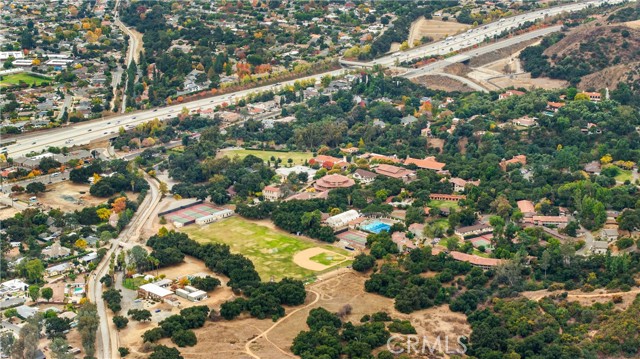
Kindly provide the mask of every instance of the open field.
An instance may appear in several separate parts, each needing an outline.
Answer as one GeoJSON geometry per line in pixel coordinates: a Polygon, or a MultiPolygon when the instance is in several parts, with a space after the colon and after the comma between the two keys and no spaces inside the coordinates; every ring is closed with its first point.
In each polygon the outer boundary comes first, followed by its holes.
{"type": "MultiPolygon", "coordinates": [[[[345,270],[330,277],[308,286],[308,295],[305,304],[299,307],[286,308],[286,317],[274,322],[267,320],[259,320],[245,316],[233,321],[211,322],[207,321],[204,328],[195,330],[199,342],[193,347],[180,348],[181,355],[186,359],[209,359],[212,352],[229,359],[250,358],[272,359],[295,358],[289,349],[294,338],[301,330],[308,330],[306,319],[311,309],[322,307],[331,312],[336,312],[346,304],[350,304],[353,308],[352,312],[344,318],[345,322],[358,323],[363,315],[383,311],[388,313],[394,318],[410,320],[420,337],[427,336],[431,341],[439,335],[443,338],[449,335],[451,350],[455,348],[455,340],[451,340],[461,335],[469,337],[471,331],[464,314],[451,312],[446,305],[418,311],[408,315],[397,312],[394,308],[392,299],[364,292],[364,282],[367,277],[349,270],[345,270]]],[[[169,339],[162,339],[159,344],[174,346],[169,339]]],[[[449,357],[444,354],[438,357],[449,357]]]]}
{"type": "Polygon", "coordinates": [[[229,150],[221,150],[218,155],[220,157],[226,156],[233,157],[237,155],[241,158],[243,158],[249,155],[253,155],[265,161],[271,161],[271,157],[282,159],[280,166],[284,166],[288,164],[288,159],[293,159],[293,165],[300,165],[304,164],[305,160],[308,160],[312,158],[312,152],[286,152],[259,150],[235,149],[229,150]]]}
{"type": "Polygon", "coordinates": [[[415,40],[419,40],[423,37],[429,37],[436,41],[466,30],[472,26],[459,23],[454,20],[446,21],[435,19],[426,19],[422,17],[412,23],[408,40],[409,45],[412,47],[415,40]]]}
{"type": "Polygon", "coordinates": [[[431,200],[428,202],[428,206],[430,207],[443,208],[458,209],[459,207],[457,202],[451,201],[435,200],[431,200]]]}
{"type": "Polygon", "coordinates": [[[53,80],[42,77],[38,77],[27,73],[14,73],[16,74],[3,75],[0,81],[0,87],[7,87],[15,85],[18,85],[21,81],[25,83],[30,86],[34,84],[38,86],[45,82],[51,83],[53,80]]]}
{"type": "Polygon", "coordinates": [[[633,181],[633,177],[632,172],[633,171],[620,169],[620,170],[619,174],[615,177],[615,180],[619,182],[625,182],[626,180],[633,181]]]}
{"type": "Polygon", "coordinates": [[[224,243],[230,246],[232,252],[240,253],[252,260],[263,281],[273,278],[277,280],[285,277],[306,278],[317,274],[316,270],[321,270],[333,268],[318,262],[309,259],[318,265],[318,269],[311,270],[295,263],[294,256],[298,253],[313,248],[318,248],[322,251],[312,254],[314,255],[321,254],[324,250],[346,256],[347,252],[336,247],[309,239],[292,235],[275,228],[270,228],[236,216],[203,226],[190,225],[179,230],[186,233],[193,239],[201,243],[213,242],[224,243]]]}

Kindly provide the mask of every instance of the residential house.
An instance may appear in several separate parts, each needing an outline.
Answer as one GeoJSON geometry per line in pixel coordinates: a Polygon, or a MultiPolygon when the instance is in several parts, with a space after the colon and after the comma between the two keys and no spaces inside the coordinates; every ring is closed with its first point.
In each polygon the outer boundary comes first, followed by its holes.
{"type": "Polygon", "coordinates": [[[582,92],[579,94],[583,94],[587,96],[591,102],[600,102],[602,98],[601,94],[598,92],[582,92]]]}
{"type": "Polygon", "coordinates": [[[0,284],[0,297],[3,297],[8,294],[12,294],[27,291],[29,286],[28,284],[19,279],[14,279],[12,280],[6,281],[0,284]]]}
{"type": "Polygon", "coordinates": [[[415,116],[411,115],[408,115],[402,118],[401,119],[401,124],[404,126],[410,125],[418,121],[418,120],[415,116]]]}
{"type": "Polygon", "coordinates": [[[271,186],[265,186],[262,191],[263,196],[266,200],[270,201],[274,201],[278,200],[283,197],[283,193],[279,187],[271,186]]]}
{"type": "Polygon", "coordinates": [[[421,130],[421,136],[424,137],[432,137],[432,132],[430,128],[431,127],[426,127],[421,130]]]}
{"type": "Polygon", "coordinates": [[[391,165],[385,164],[380,164],[375,168],[375,172],[380,175],[382,175],[393,178],[400,179],[406,183],[413,181],[416,177],[416,172],[408,169],[391,165]]]}
{"type": "Polygon", "coordinates": [[[331,156],[323,155],[319,155],[309,160],[309,164],[314,165],[312,164],[317,164],[329,170],[333,169],[334,165],[338,165],[343,172],[349,165],[345,158],[341,159],[331,156]]]}
{"type": "Polygon", "coordinates": [[[39,311],[38,308],[24,305],[22,305],[16,308],[16,310],[18,315],[22,318],[27,319],[35,315],[39,311]]]}
{"type": "Polygon", "coordinates": [[[56,276],[67,272],[74,267],[72,265],[70,262],[64,262],[45,269],[46,272],[49,277],[54,276],[56,276]]]}
{"type": "Polygon", "coordinates": [[[357,169],[352,176],[353,178],[357,180],[361,183],[366,184],[373,182],[378,175],[375,173],[362,169],[357,169]]]}
{"type": "Polygon", "coordinates": [[[533,127],[537,126],[537,118],[535,117],[530,117],[526,115],[522,117],[517,119],[513,119],[511,122],[515,125],[517,126],[528,127],[533,127]]]}
{"type": "Polygon", "coordinates": [[[593,242],[590,249],[592,253],[597,254],[606,254],[608,250],[609,245],[609,241],[601,241],[595,240],[597,241],[593,241],[593,242]]]}
{"type": "Polygon", "coordinates": [[[584,167],[585,172],[592,174],[597,176],[600,175],[601,169],[601,165],[599,161],[594,161],[587,163],[584,167]]]}
{"type": "Polygon", "coordinates": [[[411,250],[412,249],[417,248],[416,244],[411,240],[407,238],[404,232],[394,232],[391,237],[392,241],[396,244],[400,252],[406,252],[411,250]]]}
{"type": "Polygon", "coordinates": [[[382,129],[384,129],[386,127],[386,123],[382,121],[379,119],[374,119],[373,122],[373,126],[378,127],[382,129]]]}
{"type": "Polygon", "coordinates": [[[521,96],[525,94],[524,92],[515,90],[509,90],[499,95],[499,100],[503,100],[508,98],[512,96],[521,96]]]}
{"type": "Polygon", "coordinates": [[[561,108],[565,106],[567,104],[560,102],[547,102],[547,105],[546,110],[551,113],[555,113],[561,108]]]}
{"type": "Polygon", "coordinates": [[[455,177],[449,179],[449,182],[453,184],[454,188],[454,192],[464,192],[465,189],[467,185],[474,186],[478,186],[480,185],[480,181],[468,181],[461,178],[455,177]]]}
{"type": "Polygon", "coordinates": [[[54,242],[52,245],[42,250],[42,254],[45,259],[50,259],[64,257],[68,256],[70,254],[71,250],[68,248],[61,246],[60,242],[54,242]]]}
{"type": "Polygon", "coordinates": [[[527,161],[527,159],[526,155],[517,155],[512,158],[513,159],[507,160],[503,159],[500,163],[499,165],[503,171],[506,171],[509,165],[516,164],[521,164],[522,166],[526,165],[527,161]]]}
{"type": "Polygon", "coordinates": [[[602,239],[610,242],[611,241],[617,240],[619,233],[617,229],[613,228],[611,229],[602,229],[600,233],[600,238],[602,238],[602,239]]]}

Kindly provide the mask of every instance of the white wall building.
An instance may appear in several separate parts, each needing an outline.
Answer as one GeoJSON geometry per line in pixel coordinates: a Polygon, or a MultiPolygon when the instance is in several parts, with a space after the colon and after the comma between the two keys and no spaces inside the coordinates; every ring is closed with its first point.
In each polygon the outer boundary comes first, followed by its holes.
{"type": "Polygon", "coordinates": [[[233,211],[228,209],[225,209],[207,216],[201,217],[196,219],[196,224],[201,225],[210,223],[214,222],[223,218],[226,218],[231,216],[235,213],[233,211]]]}
{"type": "Polygon", "coordinates": [[[360,217],[360,213],[355,210],[349,210],[334,216],[327,218],[326,222],[331,228],[335,229],[346,226],[350,222],[360,217]]]}

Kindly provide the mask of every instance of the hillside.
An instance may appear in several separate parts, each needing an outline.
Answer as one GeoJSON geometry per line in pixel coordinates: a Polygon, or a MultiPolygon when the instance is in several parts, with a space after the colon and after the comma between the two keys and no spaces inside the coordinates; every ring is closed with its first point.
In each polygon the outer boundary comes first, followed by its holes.
{"type": "Polygon", "coordinates": [[[632,83],[636,82],[640,77],[637,70],[640,51],[640,30],[622,25],[607,25],[590,24],[581,26],[566,33],[550,35],[542,41],[541,45],[531,47],[523,51],[521,55],[525,70],[531,72],[533,77],[546,76],[553,78],[567,80],[583,89],[592,88],[614,87],[621,81],[632,83]]]}

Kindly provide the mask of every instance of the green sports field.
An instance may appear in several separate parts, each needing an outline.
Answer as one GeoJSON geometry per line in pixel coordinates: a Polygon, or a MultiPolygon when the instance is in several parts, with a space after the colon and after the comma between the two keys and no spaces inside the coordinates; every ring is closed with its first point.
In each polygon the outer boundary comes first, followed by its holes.
{"type": "Polygon", "coordinates": [[[0,87],[7,87],[11,86],[18,85],[21,81],[24,82],[30,86],[35,83],[37,87],[44,82],[52,83],[53,81],[52,79],[48,79],[43,77],[38,77],[30,74],[24,73],[17,73],[15,74],[3,75],[0,81],[0,87]]]}
{"type": "Polygon", "coordinates": [[[249,155],[253,155],[265,161],[271,161],[271,157],[278,158],[282,160],[280,167],[287,166],[288,164],[288,159],[292,159],[293,161],[292,165],[303,165],[305,161],[311,159],[313,156],[311,152],[294,152],[296,151],[286,152],[273,151],[259,150],[236,149],[232,150],[224,150],[220,152],[221,156],[235,157],[236,155],[243,158],[249,155]]]}
{"type": "MultiPolygon", "coordinates": [[[[213,242],[226,244],[230,246],[232,252],[243,254],[253,262],[263,281],[268,281],[272,277],[277,280],[286,277],[290,277],[300,279],[309,278],[321,273],[298,266],[293,260],[294,255],[299,252],[310,248],[319,247],[348,257],[348,252],[330,245],[307,239],[294,236],[278,230],[274,230],[238,216],[234,216],[205,226],[191,225],[181,228],[180,231],[186,233],[193,239],[201,243],[213,242]]],[[[332,258],[324,253],[311,258],[310,260],[324,265],[333,266],[343,261],[338,261],[338,256],[332,258]]],[[[344,262],[340,266],[344,266],[348,264],[344,262]]]]}

